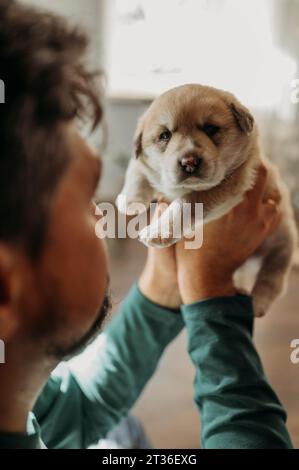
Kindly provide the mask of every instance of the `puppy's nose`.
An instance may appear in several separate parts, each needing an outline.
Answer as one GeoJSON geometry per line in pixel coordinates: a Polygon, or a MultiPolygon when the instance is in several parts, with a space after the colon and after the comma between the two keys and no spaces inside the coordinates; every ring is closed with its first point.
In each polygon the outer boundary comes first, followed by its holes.
{"type": "Polygon", "coordinates": [[[197,155],[190,154],[183,157],[180,161],[180,165],[185,173],[190,174],[198,173],[199,170],[201,165],[202,159],[202,158],[197,155]]]}

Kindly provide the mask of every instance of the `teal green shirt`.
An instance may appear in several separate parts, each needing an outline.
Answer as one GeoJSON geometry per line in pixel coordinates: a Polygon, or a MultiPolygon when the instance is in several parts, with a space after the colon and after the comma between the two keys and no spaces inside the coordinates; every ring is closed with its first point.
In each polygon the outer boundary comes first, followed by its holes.
{"type": "Polygon", "coordinates": [[[252,342],[253,313],[250,297],[240,296],[210,299],[182,307],[181,312],[166,309],[152,303],[143,296],[135,285],[117,314],[101,336],[83,354],[69,362],[60,364],[52,374],[43,390],[29,419],[27,435],[0,434],[0,447],[32,448],[44,445],[49,448],[85,448],[101,439],[127,414],[154,373],[165,348],[186,325],[188,334],[188,349],[195,367],[194,398],[201,415],[202,425],[202,448],[292,448],[291,442],[285,425],[286,415],[278,399],[266,380],[260,361],[252,342]]]}

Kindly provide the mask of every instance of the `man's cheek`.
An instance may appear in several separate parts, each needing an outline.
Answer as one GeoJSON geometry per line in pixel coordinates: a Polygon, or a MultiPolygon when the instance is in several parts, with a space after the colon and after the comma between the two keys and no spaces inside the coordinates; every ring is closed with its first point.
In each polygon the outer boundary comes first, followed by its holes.
{"type": "Polygon", "coordinates": [[[89,271],[88,277],[90,281],[90,295],[95,301],[97,308],[103,301],[107,286],[108,270],[108,261],[106,245],[102,240],[97,239],[92,254],[92,263],[85,268],[89,271]]]}

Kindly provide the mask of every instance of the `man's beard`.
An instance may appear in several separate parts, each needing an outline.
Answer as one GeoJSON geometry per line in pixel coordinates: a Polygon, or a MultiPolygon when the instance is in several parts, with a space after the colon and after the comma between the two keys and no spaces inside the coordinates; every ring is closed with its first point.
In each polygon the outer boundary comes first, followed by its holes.
{"type": "MultiPolygon", "coordinates": [[[[103,327],[111,309],[111,299],[109,293],[109,281],[107,278],[107,286],[103,302],[94,321],[88,330],[79,337],[78,333],[75,335],[69,334],[71,330],[70,320],[63,321],[65,308],[62,304],[57,285],[53,280],[48,280],[46,291],[42,297],[40,309],[41,313],[39,317],[40,320],[31,331],[30,338],[28,337],[30,343],[40,344],[40,349],[50,361],[57,363],[62,360],[67,360],[83,351],[102,331],[103,327]]],[[[25,308],[25,302],[22,303],[23,309],[25,308]]]]}
{"type": "Polygon", "coordinates": [[[94,341],[97,336],[102,332],[105,322],[108,318],[111,308],[111,300],[110,295],[106,292],[102,305],[94,322],[91,326],[89,330],[80,338],[76,341],[69,345],[64,347],[53,347],[51,353],[52,357],[59,361],[71,359],[72,357],[81,353],[90,343],[94,341]]]}

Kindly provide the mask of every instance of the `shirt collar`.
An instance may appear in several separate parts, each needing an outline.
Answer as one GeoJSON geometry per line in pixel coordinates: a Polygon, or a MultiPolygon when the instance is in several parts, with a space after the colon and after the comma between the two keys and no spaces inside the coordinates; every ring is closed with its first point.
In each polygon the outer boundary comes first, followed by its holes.
{"type": "Polygon", "coordinates": [[[10,433],[0,432],[0,448],[5,449],[40,449],[45,447],[40,437],[40,430],[37,422],[35,417],[33,413],[29,413],[27,421],[27,432],[23,434],[24,433],[10,433]]]}

